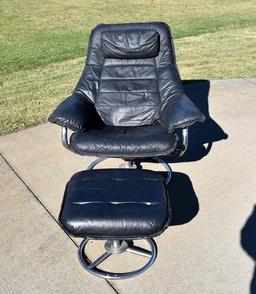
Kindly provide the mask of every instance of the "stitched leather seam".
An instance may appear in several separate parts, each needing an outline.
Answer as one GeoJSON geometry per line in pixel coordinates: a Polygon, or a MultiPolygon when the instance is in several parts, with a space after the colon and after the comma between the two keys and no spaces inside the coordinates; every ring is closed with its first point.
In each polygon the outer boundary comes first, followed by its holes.
{"type": "Polygon", "coordinates": [[[172,125],[175,126],[188,122],[195,120],[204,119],[202,117],[198,116],[192,116],[189,118],[187,118],[181,121],[174,124],[172,125]]]}
{"type": "Polygon", "coordinates": [[[97,93],[95,93],[94,104],[97,102],[98,94],[100,90],[101,82],[102,75],[103,73],[103,69],[105,61],[105,59],[103,56],[103,63],[102,61],[100,72],[98,86],[98,90],[94,91],[97,93]]]}
{"type": "Polygon", "coordinates": [[[98,107],[105,108],[121,108],[119,107],[126,108],[132,108],[134,107],[139,108],[143,108],[148,106],[153,107],[161,106],[158,104],[147,104],[139,105],[135,104],[130,106],[126,104],[125,105],[121,104],[109,105],[105,105],[100,103],[96,103],[94,104],[98,106],[98,107]]]}
{"type": "Polygon", "coordinates": [[[110,151],[106,156],[106,153],[92,152],[80,151],[76,151],[73,146],[72,144],[72,148],[74,149],[75,153],[77,153],[81,155],[95,156],[104,156],[108,158],[118,158],[123,157],[128,158],[139,157],[139,158],[147,156],[161,156],[169,154],[175,150],[177,144],[175,144],[175,148],[172,148],[164,152],[145,153],[141,152],[142,153],[130,154],[110,154],[110,151]]]}
{"type": "Polygon", "coordinates": [[[84,65],[94,67],[100,67],[103,65],[99,64],[93,64],[87,63],[84,65]]]}
{"type": "MultiPolygon", "coordinates": [[[[88,47],[91,49],[93,49],[98,51],[100,49],[98,47],[90,46],[88,47]]],[[[158,52],[164,52],[168,50],[168,51],[172,51],[169,49],[165,50],[167,49],[159,49],[158,52]]],[[[129,50],[133,50],[135,49],[131,49],[129,50]]],[[[125,58],[123,59],[128,59],[126,58],[125,58]]],[[[159,32],[158,34],[160,35],[159,32]]]]}
{"type": "Polygon", "coordinates": [[[118,205],[128,205],[132,204],[139,205],[143,205],[150,206],[162,204],[158,202],[143,201],[139,202],[141,201],[99,201],[95,200],[93,201],[73,201],[72,204],[77,205],[88,205],[93,204],[93,205],[97,204],[102,204],[107,205],[105,204],[118,205]]]}
{"type": "Polygon", "coordinates": [[[160,111],[162,102],[161,97],[159,83],[159,79],[156,60],[154,57],[155,71],[155,72],[157,79],[157,84],[158,92],[159,104],[159,108],[157,112],[155,113],[154,117],[154,121],[156,121],[160,115],[160,111]]]}
{"type": "MultiPolygon", "coordinates": [[[[78,179],[77,181],[73,180],[72,183],[77,182],[84,182],[88,181],[90,182],[99,181],[99,179],[94,179],[90,177],[86,178],[78,179]]],[[[158,178],[154,179],[150,178],[146,178],[144,177],[140,179],[132,179],[132,182],[137,181],[151,181],[155,182],[156,181],[160,181],[160,179],[158,178]]],[[[110,180],[118,181],[131,181],[131,179],[123,178],[110,178],[112,179],[110,180]]],[[[82,187],[81,188],[71,189],[73,191],[79,190],[83,190],[87,188],[82,187]]],[[[105,181],[107,181],[107,183],[110,179],[108,177],[105,181]]],[[[104,180],[105,179],[101,179],[101,181],[104,181],[104,180]]]]}
{"type": "Polygon", "coordinates": [[[120,81],[125,80],[123,81],[132,80],[144,80],[142,81],[147,80],[157,80],[157,78],[153,77],[155,78],[103,78],[100,80],[109,81],[118,81],[122,80],[120,81]]]}
{"type": "Polygon", "coordinates": [[[96,81],[96,82],[100,80],[100,78],[96,79],[93,79],[86,77],[86,81],[96,81]]]}
{"type": "Polygon", "coordinates": [[[170,126],[168,126],[160,119],[158,120],[161,126],[165,127],[166,128],[171,131],[172,131],[176,128],[183,128],[191,125],[197,122],[201,122],[205,120],[204,116],[196,116],[188,118],[187,118],[179,122],[173,123],[175,124],[170,124],[170,126]]]}
{"type": "Polygon", "coordinates": [[[142,67],[146,66],[155,67],[155,65],[153,64],[107,64],[103,66],[108,67],[122,66],[120,67],[127,66],[144,66],[142,67]]]}
{"type": "Polygon", "coordinates": [[[147,93],[155,93],[160,94],[157,92],[153,92],[155,91],[149,92],[151,91],[98,91],[101,93],[144,93],[142,94],[147,93]]]}

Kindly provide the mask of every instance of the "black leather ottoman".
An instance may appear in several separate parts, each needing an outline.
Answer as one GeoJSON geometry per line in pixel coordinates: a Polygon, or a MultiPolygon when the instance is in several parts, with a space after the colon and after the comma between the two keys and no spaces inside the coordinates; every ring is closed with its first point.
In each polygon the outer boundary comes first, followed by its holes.
{"type": "Polygon", "coordinates": [[[79,259],[83,267],[90,272],[100,277],[116,279],[134,276],[147,269],[154,261],[156,257],[156,246],[154,242],[151,238],[160,234],[167,228],[170,216],[170,211],[166,192],[164,179],[160,173],[154,171],[138,169],[101,169],[97,170],[88,170],[79,172],[74,175],[67,184],[59,218],[62,227],[72,236],[85,238],[80,245],[78,253],[79,259]],[[127,273],[111,273],[98,269],[97,266],[107,258],[113,254],[123,253],[121,252],[129,252],[141,255],[150,258],[148,262],[142,269],[127,273]],[[105,244],[106,251],[103,255],[93,262],[89,261],[84,252],[84,248],[89,239],[104,239],[108,240],[105,244]],[[152,249],[150,251],[133,246],[131,240],[135,239],[146,239],[152,249]]]}

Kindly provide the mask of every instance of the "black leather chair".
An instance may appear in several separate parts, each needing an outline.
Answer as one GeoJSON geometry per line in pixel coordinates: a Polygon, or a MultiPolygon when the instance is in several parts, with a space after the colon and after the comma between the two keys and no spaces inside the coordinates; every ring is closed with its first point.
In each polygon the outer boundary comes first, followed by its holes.
{"type": "Polygon", "coordinates": [[[205,117],[184,93],[175,59],[173,43],[169,28],[165,23],[132,23],[134,24],[98,25],[91,33],[86,64],[80,79],[71,96],[64,100],[50,116],[49,121],[63,127],[62,134],[64,146],[81,155],[88,155],[100,157],[114,157],[130,159],[173,154],[175,152],[182,155],[186,147],[187,135],[187,128],[195,123],[204,121],[205,117]],[[67,127],[75,132],[70,136],[70,143],[67,139],[67,127]]]}
{"type": "Polygon", "coordinates": [[[67,186],[59,220],[62,225],[70,234],[84,238],[109,239],[105,246],[107,253],[91,264],[82,252],[88,239],[81,244],[79,254],[81,263],[88,271],[101,277],[116,278],[133,276],[149,267],[154,261],[156,254],[156,248],[151,238],[161,233],[167,227],[169,214],[165,187],[171,176],[171,170],[168,164],[161,160],[158,156],[174,154],[181,156],[185,152],[188,141],[188,127],[198,122],[203,122],[205,117],[184,93],[176,63],[172,38],[169,28],[164,22],[98,25],[91,33],[86,64],[80,79],[71,96],[62,102],[50,116],[49,121],[62,126],[62,141],[64,146],[70,150],[81,155],[94,156],[99,157],[88,166],[89,170],[105,158],[114,157],[125,159],[133,167],[138,167],[138,160],[149,156],[164,165],[168,172],[165,182],[156,172],[141,170],[127,170],[84,171],[73,176],[67,186]],[[125,251],[136,253],[150,258],[149,263],[141,270],[126,274],[112,274],[98,270],[97,266],[110,255],[125,251]],[[124,240],[146,238],[152,249],[151,253],[135,248],[124,240]],[[67,129],[73,130],[72,134],[68,140],[67,129]],[[94,191],[93,199],[88,191],[94,191]],[[135,191],[141,192],[134,198],[135,191]]]}

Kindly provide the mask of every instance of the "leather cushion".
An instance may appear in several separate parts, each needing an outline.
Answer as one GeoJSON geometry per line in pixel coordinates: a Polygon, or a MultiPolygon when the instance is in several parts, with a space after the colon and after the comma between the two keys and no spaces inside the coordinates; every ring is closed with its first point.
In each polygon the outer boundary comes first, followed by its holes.
{"type": "Polygon", "coordinates": [[[95,106],[98,113],[106,125],[115,126],[129,126],[150,125],[158,118],[159,110],[161,102],[159,92],[154,58],[148,58],[146,59],[106,59],[103,65],[100,86],[95,101],[95,106]]]}
{"type": "Polygon", "coordinates": [[[139,58],[149,58],[157,56],[159,51],[159,35],[156,30],[148,29],[135,29],[137,30],[115,31],[105,31],[101,33],[101,49],[102,55],[106,58],[130,58],[134,59],[139,58]]]}
{"type": "Polygon", "coordinates": [[[172,153],[176,147],[176,135],[168,133],[169,132],[157,124],[153,126],[125,127],[113,127],[105,126],[100,129],[89,129],[88,131],[84,130],[73,133],[70,139],[71,146],[75,152],[84,155],[118,157],[130,158],[137,157],[164,155],[172,153]]]}
{"type": "Polygon", "coordinates": [[[164,178],[157,172],[148,170],[120,169],[103,169],[78,172],[72,177],[67,185],[59,218],[60,222],[66,231],[76,237],[86,237],[107,239],[108,238],[136,238],[151,237],[159,234],[167,227],[169,218],[168,203],[164,181],[164,178]]]}

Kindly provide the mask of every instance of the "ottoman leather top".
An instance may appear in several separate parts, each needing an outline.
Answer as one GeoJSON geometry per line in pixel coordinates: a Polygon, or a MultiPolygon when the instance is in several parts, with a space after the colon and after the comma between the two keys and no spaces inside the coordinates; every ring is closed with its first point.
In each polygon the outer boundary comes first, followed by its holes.
{"type": "Polygon", "coordinates": [[[72,235],[78,237],[86,237],[103,239],[114,238],[126,239],[152,237],[161,233],[168,225],[169,216],[168,199],[163,176],[158,172],[140,169],[98,169],[94,170],[82,171],[73,175],[66,187],[65,193],[59,218],[60,223],[65,230],[72,235]]]}

